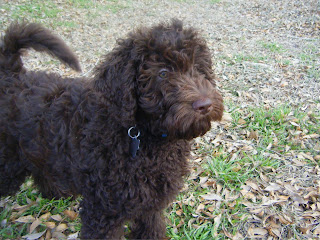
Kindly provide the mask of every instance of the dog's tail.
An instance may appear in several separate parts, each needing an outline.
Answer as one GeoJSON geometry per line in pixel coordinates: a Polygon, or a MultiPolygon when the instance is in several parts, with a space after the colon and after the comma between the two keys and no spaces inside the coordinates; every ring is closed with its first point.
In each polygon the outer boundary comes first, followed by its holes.
{"type": "Polygon", "coordinates": [[[20,56],[25,49],[32,48],[37,51],[45,52],[57,58],[61,61],[75,70],[80,71],[81,69],[77,58],[68,46],[64,42],[61,38],[53,34],[47,29],[43,27],[39,24],[22,22],[23,23],[13,22],[6,31],[4,36],[1,37],[0,42],[0,69],[7,71],[15,72],[19,72],[22,70],[23,64],[20,56]]]}

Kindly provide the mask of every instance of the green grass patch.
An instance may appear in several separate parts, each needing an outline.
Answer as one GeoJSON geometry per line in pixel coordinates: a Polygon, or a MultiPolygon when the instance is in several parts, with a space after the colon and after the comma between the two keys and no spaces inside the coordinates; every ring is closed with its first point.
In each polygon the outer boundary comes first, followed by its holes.
{"type": "MultiPolygon", "coordinates": [[[[303,136],[314,134],[318,134],[320,131],[320,115],[318,110],[311,113],[301,111],[299,106],[295,108],[288,105],[280,105],[278,106],[267,110],[262,107],[258,108],[252,108],[248,109],[244,112],[235,110],[231,113],[233,120],[232,127],[239,127],[245,129],[249,132],[255,131],[258,135],[257,144],[261,151],[266,148],[270,147],[272,144],[272,149],[278,151],[283,152],[286,145],[287,146],[296,150],[304,150],[299,139],[303,139],[303,136]],[[245,120],[245,124],[240,125],[239,122],[245,120]]],[[[312,149],[308,149],[312,152],[315,153],[312,149]]]]}
{"type": "MultiPolygon", "coordinates": [[[[68,0],[67,3],[68,5],[79,8],[85,9],[89,9],[89,10],[94,8],[100,11],[107,10],[109,10],[115,13],[124,8],[127,7],[122,4],[124,3],[120,3],[119,0],[111,0],[103,1],[103,3],[92,0],[68,0]]],[[[127,1],[127,3],[129,2],[131,1],[127,1]]]]}
{"type": "Polygon", "coordinates": [[[53,1],[45,0],[44,1],[38,0],[31,0],[33,1],[24,2],[20,4],[14,5],[11,9],[11,16],[15,19],[21,19],[21,16],[27,16],[33,20],[40,19],[52,18],[56,18],[58,15],[62,10],[58,8],[58,7],[53,1]]]}
{"type": "Polygon", "coordinates": [[[205,167],[209,171],[209,175],[217,180],[221,183],[226,187],[230,189],[240,190],[240,186],[244,184],[248,179],[256,178],[259,174],[260,168],[268,166],[269,167],[279,167],[279,162],[270,158],[267,158],[262,155],[263,152],[254,155],[250,155],[245,152],[237,152],[238,157],[234,159],[230,159],[230,154],[223,152],[217,157],[211,157],[208,161],[205,167]]]}
{"type": "Polygon", "coordinates": [[[320,53],[319,48],[317,48],[313,45],[307,45],[299,55],[300,60],[303,64],[304,65],[304,69],[307,73],[309,78],[314,78],[318,81],[320,81],[320,64],[319,59],[320,53]]]}
{"type": "Polygon", "coordinates": [[[264,48],[272,52],[277,53],[282,53],[286,51],[284,47],[281,45],[277,43],[271,42],[267,42],[259,41],[258,43],[264,48]]]}
{"type": "Polygon", "coordinates": [[[67,3],[71,6],[79,8],[85,8],[85,9],[94,7],[95,6],[95,2],[91,0],[68,0],[67,3]]]}
{"type": "Polygon", "coordinates": [[[188,0],[172,0],[175,2],[183,3],[187,3],[188,0]]]}
{"type": "Polygon", "coordinates": [[[78,24],[76,22],[72,21],[56,21],[58,22],[54,22],[55,27],[56,26],[68,28],[77,28],[78,26],[78,24]]]}
{"type": "Polygon", "coordinates": [[[232,56],[224,56],[221,58],[225,60],[229,63],[227,64],[233,65],[233,64],[245,62],[262,63],[266,62],[269,59],[265,56],[259,55],[250,55],[239,53],[241,54],[235,54],[235,55],[231,57],[232,56]]]}
{"type": "Polygon", "coordinates": [[[238,62],[248,61],[257,63],[262,62],[264,62],[268,59],[264,56],[259,56],[249,55],[245,55],[237,54],[239,55],[235,55],[234,58],[235,61],[238,62]]]}

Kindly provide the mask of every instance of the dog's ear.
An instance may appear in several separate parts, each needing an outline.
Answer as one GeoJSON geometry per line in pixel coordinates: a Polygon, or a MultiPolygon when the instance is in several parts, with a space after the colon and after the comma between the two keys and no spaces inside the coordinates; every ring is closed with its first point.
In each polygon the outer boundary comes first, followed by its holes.
{"type": "Polygon", "coordinates": [[[135,116],[137,108],[137,103],[135,87],[135,83],[136,81],[138,68],[140,60],[136,53],[132,39],[127,39],[123,40],[119,40],[118,45],[115,49],[105,56],[103,62],[97,67],[95,71],[94,88],[101,93],[105,97],[106,101],[110,103],[110,107],[114,107],[117,109],[111,110],[115,112],[124,127],[131,127],[135,125],[135,116]]]}

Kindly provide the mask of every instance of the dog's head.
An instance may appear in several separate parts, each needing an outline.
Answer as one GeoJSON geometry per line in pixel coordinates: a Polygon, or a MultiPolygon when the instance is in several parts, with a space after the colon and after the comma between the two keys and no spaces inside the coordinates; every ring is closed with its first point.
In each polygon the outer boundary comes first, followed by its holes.
{"type": "Polygon", "coordinates": [[[162,24],[148,29],[144,28],[130,34],[127,39],[119,41],[119,46],[106,56],[105,62],[98,67],[95,82],[95,88],[108,94],[107,98],[121,109],[119,117],[124,126],[128,127],[136,125],[156,136],[166,135],[172,138],[190,139],[204,134],[211,128],[211,121],[221,120],[223,112],[223,99],[216,89],[212,69],[211,55],[205,42],[193,28],[184,29],[180,20],[173,20],[171,24],[162,24]]]}

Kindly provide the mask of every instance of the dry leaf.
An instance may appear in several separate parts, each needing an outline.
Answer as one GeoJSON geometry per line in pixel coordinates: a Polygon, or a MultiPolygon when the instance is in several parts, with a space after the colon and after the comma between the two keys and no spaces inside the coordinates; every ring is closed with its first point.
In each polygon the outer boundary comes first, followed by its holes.
{"type": "Polygon", "coordinates": [[[320,225],[318,225],[313,232],[313,234],[318,235],[320,235],[320,225]]]}
{"type": "Polygon", "coordinates": [[[308,202],[308,201],[304,199],[299,195],[295,193],[294,192],[291,196],[290,195],[291,199],[299,204],[307,204],[308,202]]]}
{"type": "Polygon", "coordinates": [[[249,133],[249,137],[247,138],[252,139],[258,140],[259,136],[258,138],[258,131],[252,131],[249,133]]]}
{"type": "Polygon", "coordinates": [[[43,222],[39,219],[37,219],[31,224],[30,228],[29,233],[31,233],[43,222]]]}
{"type": "Polygon", "coordinates": [[[256,183],[252,181],[251,181],[247,180],[249,181],[244,182],[253,189],[257,191],[261,191],[261,190],[257,183],[256,183]]]}
{"type": "Polygon", "coordinates": [[[250,188],[252,188],[246,185],[243,185],[242,188],[244,188],[240,190],[240,192],[244,198],[254,200],[252,201],[256,202],[256,198],[255,193],[254,195],[251,191],[250,193],[250,188]]]}
{"type": "Polygon", "coordinates": [[[209,200],[222,201],[222,197],[219,195],[213,193],[211,194],[202,195],[200,196],[206,200],[209,200]]]}
{"type": "Polygon", "coordinates": [[[304,195],[304,199],[307,199],[311,197],[311,198],[315,197],[319,197],[319,192],[314,190],[315,191],[310,191],[305,197],[304,195]]]}
{"type": "Polygon", "coordinates": [[[239,172],[242,168],[240,165],[240,164],[237,163],[235,167],[232,168],[232,171],[235,172],[239,172]]]}
{"type": "Polygon", "coordinates": [[[62,220],[62,219],[61,215],[57,214],[56,215],[52,215],[51,218],[56,221],[61,222],[62,220]]]}
{"type": "Polygon", "coordinates": [[[181,209],[180,209],[176,211],[176,213],[179,217],[180,216],[183,214],[183,210],[181,209]]]}
{"type": "MultiPolygon", "coordinates": [[[[68,235],[67,239],[70,240],[77,240],[79,237],[79,232],[78,232],[68,235]]],[[[182,225],[184,224],[183,218],[180,223],[178,225],[182,222],[183,222],[182,225]]]]}
{"type": "Polygon", "coordinates": [[[51,231],[47,231],[45,237],[45,239],[51,239],[52,237],[51,231]]]}
{"type": "Polygon", "coordinates": [[[208,212],[204,211],[202,211],[203,214],[207,216],[211,219],[214,219],[215,217],[216,216],[208,212]]]}
{"type": "Polygon", "coordinates": [[[281,190],[281,186],[275,183],[270,183],[270,185],[263,190],[268,191],[277,191],[281,190]]]}
{"type": "Polygon", "coordinates": [[[48,212],[39,217],[40,220],[45,220],[46,221],[50,218],[51,214],[52,213],[48,212]]]}
{"type": "Polygon", "coordinates": [[[297,122],[290,121],[290,124],[296,127],[300,127],[299,124],[295,123],[297,122]]]}
{"type": "Polygon", "coordinates": [[[31,215],[27,215],[29,216],[24,216],[19,218],[15,220],[15,222],[26,223],[30,223],[35,221],[35,218],[31,215]]]}
{"type": "Polygon", "coordinates": [[[214,217],[214,232],[216,232],[219,226],[220,226],[222,214],[217,215],[219,216],[214,217]]]}
{"type": "Polygon", "coordinates": [[[54,231],[52,234],[52,238],[59,239],[67,239],[67,238],[63,233],[58,231],[54,231]]]}
{"type": "Polygon", "coordinates": [[[246,121],[244,119],[240,118],[238,121],[238,124],[242,125],[246,124],[246,121]]]}
{"type": "Polygon", "coordinates": [[[205,209],[205,205],[201,203],[202,204],[198,204],[200,205],[197,207],[196,213],[200,213],[205,209]]]}
{"type": "Polygon", "coordinates": [[[242,234],[238,232],[230,239],[235,240],[242,240],[245,238],[241,235],[242,234]]]}
{"type": "Polygon", "coordinates": [[[46,231],[45,229],[43,232],[31,234],[26,235],[21,238],[26,238],[28,240],[34,240],[38,239],[43,236],[46,231]]]}
{"type": "Polygon", "coordinates": [[[281,234],[279,229],[277,228],[270,228],[269,231],[270,235],[276,237],[280,239],[281,238],[281,234]]]}
{"type": "Polygon", "coordinates": [[[224,124],[231,123],[233,119],[232,118],[231,114],[227,112],[225,112],[222,117],[221,123],[224,124]]]}
{"type": "Polygon", "coordinates": [[[74,220],[78,217],[78,213],[75,212],[70,210],[65,210],[63,213],[72,220],[74,220]]]}
{"type": "Polygon", "coordinates": [[[54,227],[56,226],[55,222],[45,222],[44,224],[50,229],[56,228],[54,227]]]}
{"type": "Polygon", "coordinates": [[[261,217],[264,215],[264,209],[262,208],[256,208],[258,209],[253,209],[249,210],[249,212],[258,216],[261,217]]]}
{"type": "Polygon", "coordinates": [[[62,232],[66,230],[68,228],[67,224],[63,223],[59,224],[56,228],[56,231],[62,232]]]}
{"type": "Polygon", "coordinates": [[[226,235],[228,238],[233,239],[233,235],[226,230],[224,226],[222,226],[222,228],[225,236],[226,235]]]}
{"type": "Polygon", "coordinates": [[[307,226],[309,227],[299,227],[299,230],[304,234],[309,234],[311,229],[312,229],[312,226],[307,226]]]}
{"type": "Polygon", "coordinates": [[[208,179],[210,177],[206,176],[204,177],[198,177],[200,178],[200,182],[198,183],[202,184],[205,183],[208,179]]]}
{"type": "Polygon", "coordinates": [[[221,184],[217,184],[216,189],[217,187],[216,192],[218,194],[221,192],[222,188],[223,188],[221,184]]]}
{"type": "Polygon", "coordinates": [[[268,233],[268,231],[266,229],[262,228],[250,228],[249,227],[248,232],[251,238],[252,237],[259,237],[264,238],[268,233]]]}
{"type": "Polygon", "coordinates": [[[185,223],[183,219],[181,219],[179,223],[176,227],[177,228],[179,228],[185,224],[183,223],[185,223]]]}
{"type": "Polygon", "coordinates": [[[287,201],[285,200],[278,200],[268,199],[264,201],[263,200],[262,206],[271,206],[275,204],[279,204],[287,201]]]}
{"type": "Polygon", "coordinates": [[[288,225],[293,223],[293,220],[287,215],[283,213],[284,214],[278,215],[279,219],[279,221],[283,224],[288,225]]]}
{"type": "Polygon", "coordinates": [[[320,137],[320,135],[318,134],[309,134],[311,135],[307,135],[303,136],[303,139],[315,139],[320,137]]]}
{"type": "Polygon", "coordinates": [[[260,176],[261,180],[266,181],[264,182],[269,182],[270,181],[268,177],[266,176],[261,172],[260,171],[260,176]]]}

